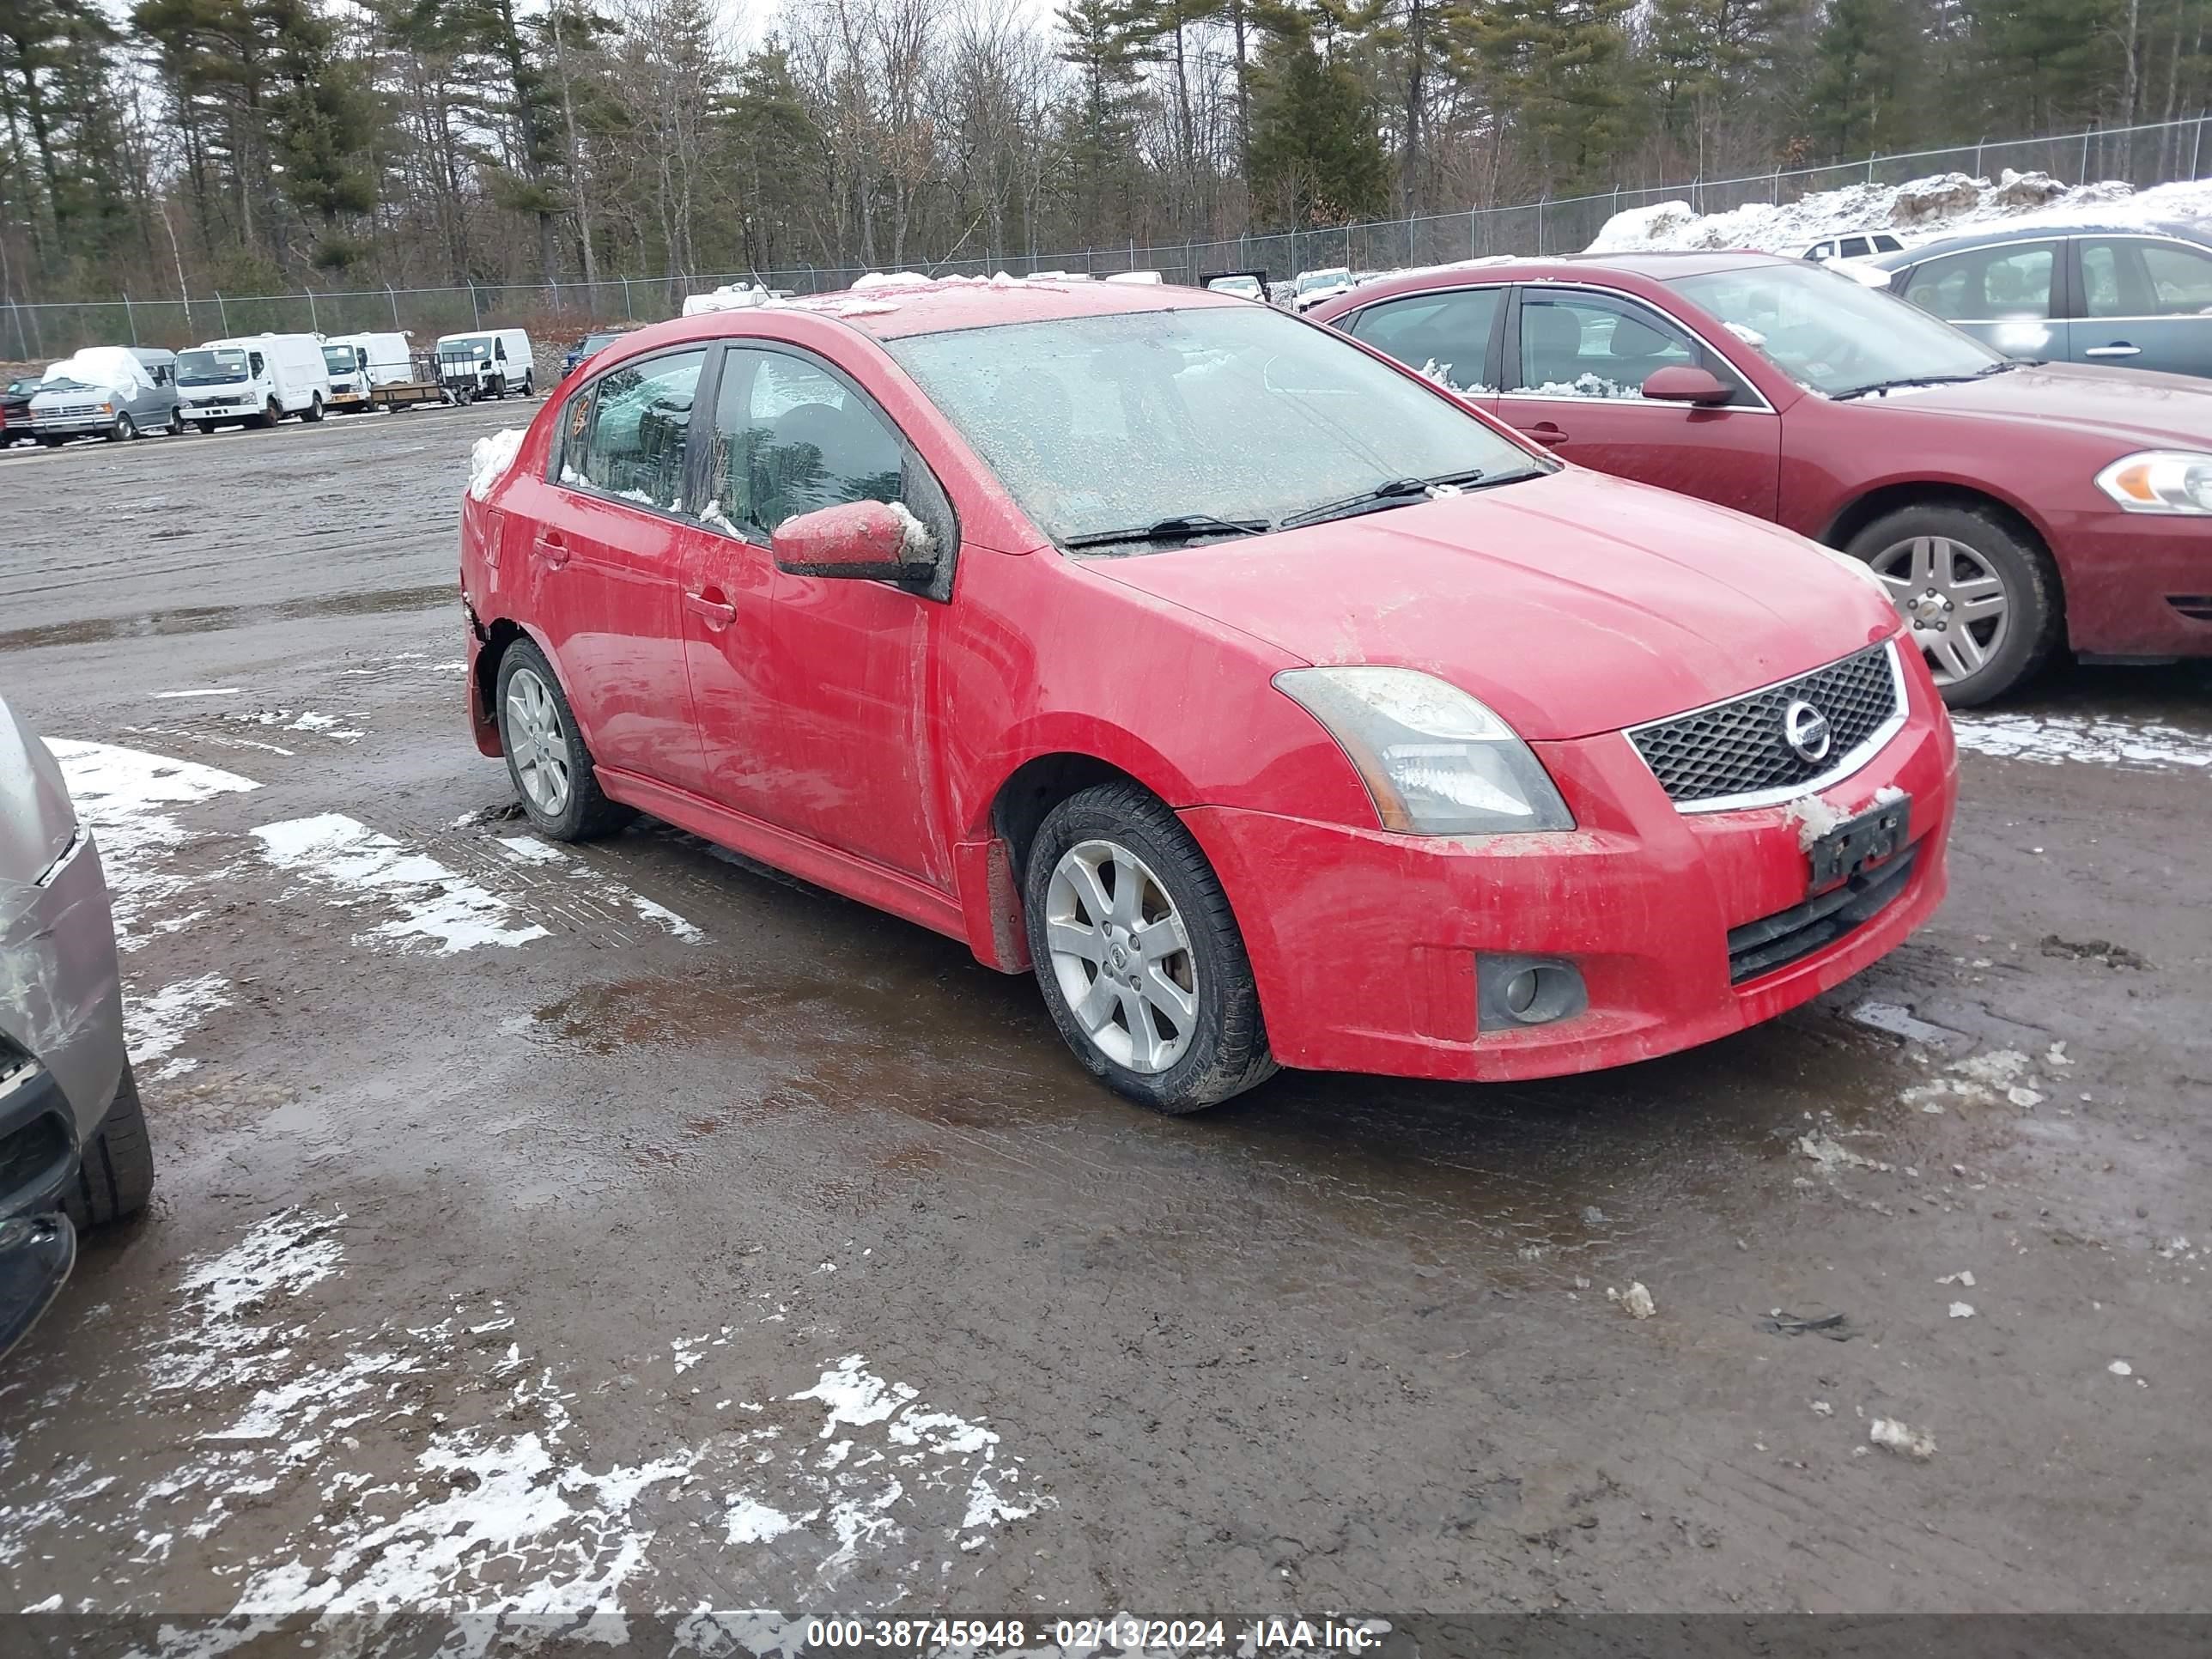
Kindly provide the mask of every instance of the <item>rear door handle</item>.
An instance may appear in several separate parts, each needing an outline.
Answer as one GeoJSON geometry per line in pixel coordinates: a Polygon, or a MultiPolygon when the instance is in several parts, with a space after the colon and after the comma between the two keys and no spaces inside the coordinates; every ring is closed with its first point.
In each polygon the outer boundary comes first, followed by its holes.
{"type": "Polygon", "coordinates": [[[532,544],[533,553],[552,568],[561,568],[568,561],[570,555],[563,539],[557,532],[545,531],[536,535],[532,544]]]}
{"type": "Polygon", "coordinates": [[[2127,342],[2117,342],[2110,344],[2089,348],[2084,352],[2085,356],[2092,358],[2112,358],[2130,357],[2141,355],[2141,348],[2127,342]]]}
{"type": "Polygon", "coordinates": [[[1522,429],[1525,434],[1548,447],[1556,447],[1568,441],[1569,434],[1552,422],[1543,421],[1530,428],[1522,429]]]}
{"type": "Polygon", "coordinates": [[[734,622],[737,613],[736,606],[720,597],[718,590],[709,589],[703,592],[686,592],[684,599],[686,610],[702,620],[711,631],[719,631],[734,622]]]}

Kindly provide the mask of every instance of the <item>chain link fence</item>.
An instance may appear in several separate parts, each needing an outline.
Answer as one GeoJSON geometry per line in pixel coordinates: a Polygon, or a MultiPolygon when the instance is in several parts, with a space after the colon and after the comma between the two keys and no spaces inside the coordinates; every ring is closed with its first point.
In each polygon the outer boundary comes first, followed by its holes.
{"type": "MultiPolygon", "coordinates": [[[[1780,206],[1811,194],[1859,185],[1890,185],[1951,171],[1992,179],[2006,169],[2083,181],[2119,180],[2136,187],[2199,178],[2211,163],[2203,115],[2187,120],[1885,155],[1858,161],[1648,187],[1321,229],[985,259],[908,263],[933,275],[1071,271],[1102,276],[1129,270],[1158,270],[1167,283],[1194,283],[1212,272],[1265,270],[1272,281],[1287,281],[1302,270],[1345,267],[1360,272],[1496,255],[1550,255],[1582,251],[1616,212],[1680,199],[1705,215],[1759,204],[1780,206]]],[[[350,332],[399,329],[423,344],[440,335],[495,325],[527,325],[548,345],[598,325],[660,320],[679,313],[684,296],[744,280],[804,294],[846,288],[868,267],[798,265],[764,270],[561,283],[226,296],[26,304],[9,301],[0,310],[0,354],[33,362],[58,358],[88,344],[123,343],[174,348],[219,337],[270,331],[350,332]]]]}

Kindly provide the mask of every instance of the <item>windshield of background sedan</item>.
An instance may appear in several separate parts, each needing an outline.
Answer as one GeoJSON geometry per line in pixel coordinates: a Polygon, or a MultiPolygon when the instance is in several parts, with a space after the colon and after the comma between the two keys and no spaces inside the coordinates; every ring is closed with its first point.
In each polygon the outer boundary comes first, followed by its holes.
{"type": "Polygon", "coordinates": [[[1795,381],[1830,396],[1850,393],[1892,382],[1969,378],[2008,360],[1979,341],[1895,296],[1821,267],[1795,264],[1752,266],[1673,279],[1670,286],[1721,320],[1739,338],[1759,350],[1795,381]]]}
{"type": "MultiPolygon", "coordinates": [[[[1338,337],[1272,310],[1239,305],[1022,323],[890,340],[886,346],[997,474],[1026,514],[1057,543],[1178,518],[1268,523],[1395,480],[1480,474],[1487,483],[1551,470],[1451,401],[1338,337]]],[[[1156,543],[1112,550],[1145,552],[1156,543]]]]}
{"type": "Polygon", "coordinates": [[[247,356],[242,349],[196,349],[178,354],[176,381],[181,386],[208,386],[248,379],[247,356]]]}

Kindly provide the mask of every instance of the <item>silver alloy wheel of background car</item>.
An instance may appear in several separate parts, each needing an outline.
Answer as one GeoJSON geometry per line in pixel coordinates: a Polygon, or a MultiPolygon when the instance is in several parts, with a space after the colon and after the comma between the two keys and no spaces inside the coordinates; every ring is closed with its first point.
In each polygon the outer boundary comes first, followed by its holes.
{"type": "Polygon", "coordinates": [[[1969,544],[1945,536],[1923,535],[1899,541],[1875,553],[1869,564],[1886,585],[1899,613],[1911,624],[1914,642],[1922,647],[1937,685],[1948,687],[1972,676],[2002,648],[2010,624],[2011,601],[1995,564],[1969,544]]]}
{"type": "Polygon", "coordinates": [[[557,707],[546,684],[532,668],[518,665],[507,681],[506,735],[518,781],[533,806],[548,818],[557,818],[566,809],[572,792],[568,747],[557,707]]]}
{"type": "Polygon", "coordinates": [[[1189,1047],[1198,1018],[1196,963],[1184,921],[1156,873],[1130,850],[1112,842],[1090,839],[1069,848],[1054,866],[1048,885],[1045,924],[1052,969],[1065,1003],[1091,1042],[1111,1060],[1138,1073],[1155,1074],[1172,1068],[1189,1047]]]}

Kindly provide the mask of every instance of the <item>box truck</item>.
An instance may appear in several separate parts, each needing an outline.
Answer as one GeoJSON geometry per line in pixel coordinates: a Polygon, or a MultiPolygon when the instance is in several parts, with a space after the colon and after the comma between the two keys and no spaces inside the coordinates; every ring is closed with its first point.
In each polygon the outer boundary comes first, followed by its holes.
{"type": "Polygon", "coordinates": [[[321,348],[331,380],[330,408],[367,411],[374,406],[376,386],[409,382],[414,376],[409,337],[402,331],[359,333],[328,337],[321,348]]]}
{"type": "Polygon", "coordinates": [[[254,424],[272,427],[287,416],[297,415],[305,421],[320,421],[331,400],[331,388],[321,338],[313,334],[267,334],[216,340],[178,354],[177,380],[185,400],[185,414],[205,434],[224,424],[254,424]]]}

